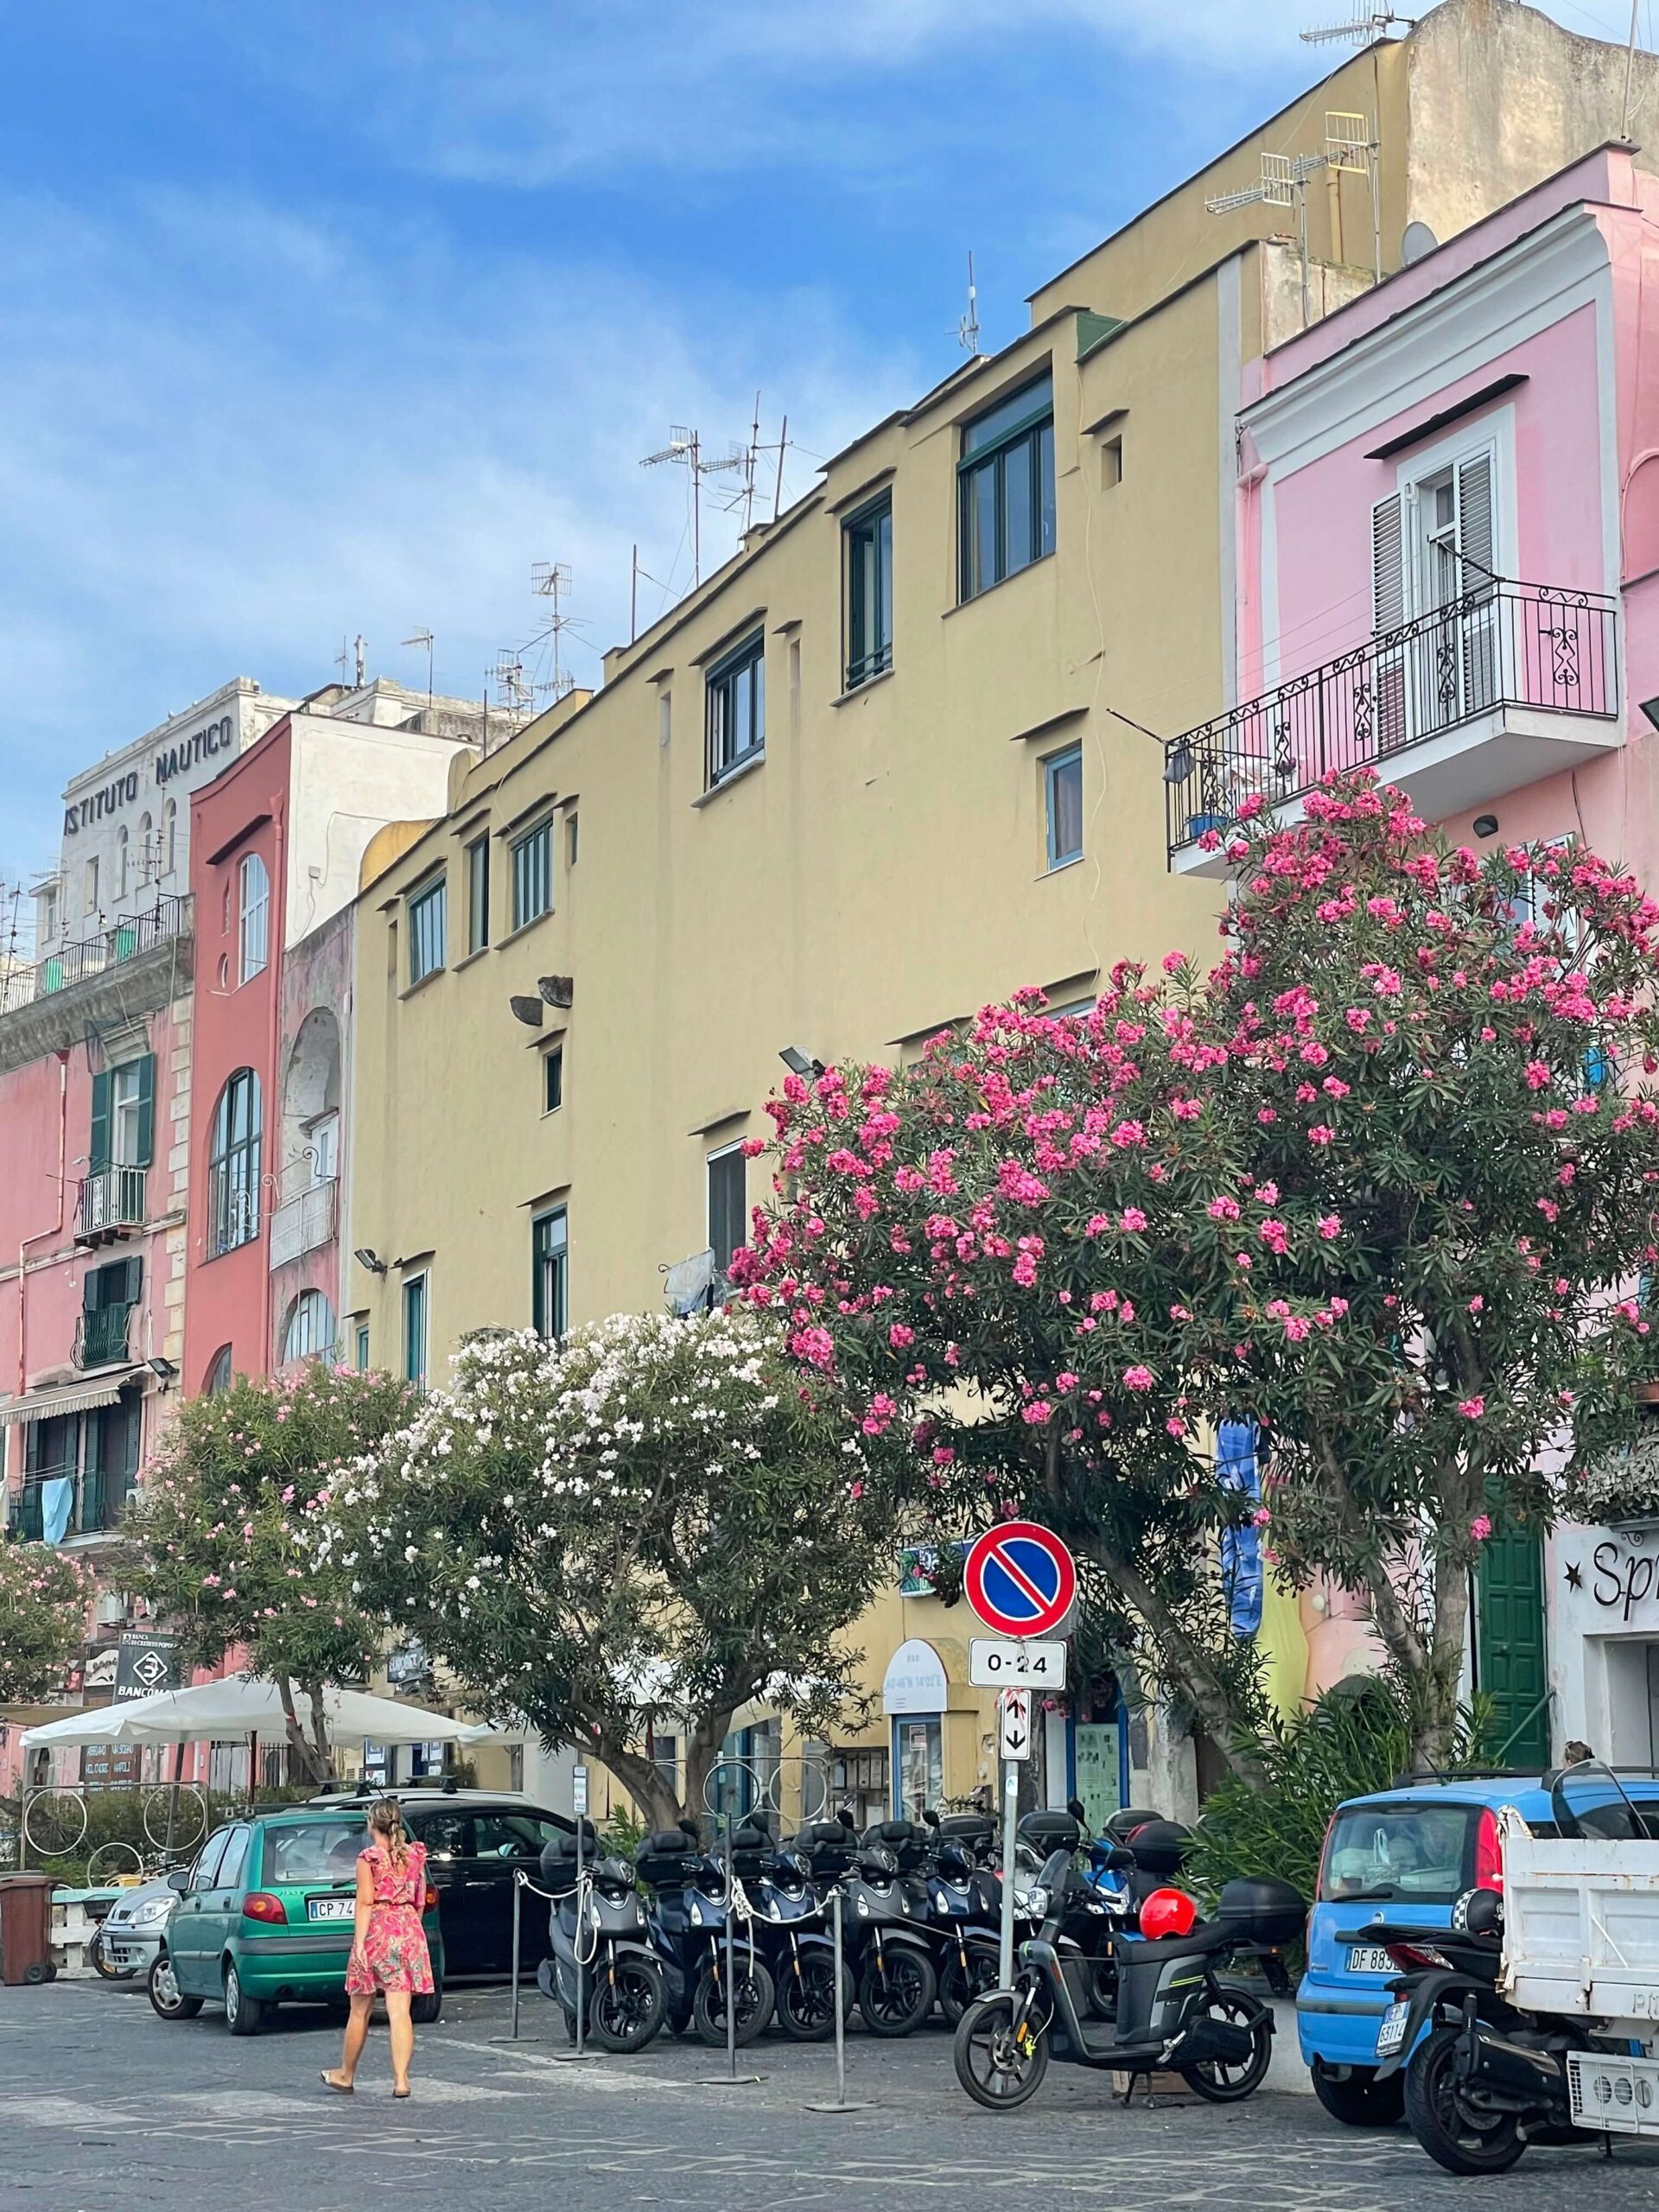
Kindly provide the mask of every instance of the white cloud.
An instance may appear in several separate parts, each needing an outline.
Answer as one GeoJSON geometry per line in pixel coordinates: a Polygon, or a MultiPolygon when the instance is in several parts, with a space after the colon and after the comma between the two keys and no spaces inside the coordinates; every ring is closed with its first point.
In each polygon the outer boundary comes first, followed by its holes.
{"type": "MultiPolygon", "coordinates": [[[[747,299],[705,283],[692,309],[636,281],[576,261],[466,260],[416,225],[366,244],[242,200],[142,200],[107,228],[43,199],[0,204],[0,657],[9,674],[0,719],[0,874],[14,878],[52,857],[54,794],[68,773],[237,672],[290,691],[328,681],[341,635],[365,633],[373,668],[423,680],[425,656],[397,646],[420,624],[435,629],[439,686],[476,694],[499,647],[524,641],[537,625],[527,570],[536,558],[569,560],[594,649],[626,634],[631,540],[656,575],[668,577],[685,519],[683,474],[639,468],[674,420],[696,423],[712,441],[746,435],[757,382],[770,423],[785,405],[803,440],[825,452],[927,380],[915,363],[854,344],[810,290],[747,299]]],[[[721,556],[734,543],[734,521],[705,510],[705,543],[721,556]]],[[[816,474],[798,454],[787,472],[797,492],[816,474]]]]}

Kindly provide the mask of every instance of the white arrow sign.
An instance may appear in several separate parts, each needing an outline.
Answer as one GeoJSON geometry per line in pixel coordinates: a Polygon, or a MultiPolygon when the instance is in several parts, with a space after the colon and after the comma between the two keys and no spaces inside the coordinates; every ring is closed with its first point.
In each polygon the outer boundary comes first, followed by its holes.
{"type": "Polygon", "coordinates": [[[1003,1691],[999,1706],[999,1756],[1007,1762],[1026,1762],[1031,1758],[1031,1691],[1016,1688],[1003,1691]]]}
{"type": "Polygon", "coordinates": [[[974,1686],[996,1688],[1026,1686],[1056,1691],[1065,1688],[1066,1675],[1066,1646],[1063,1641],[970,1639],[970,1683],[974,1686]]]}

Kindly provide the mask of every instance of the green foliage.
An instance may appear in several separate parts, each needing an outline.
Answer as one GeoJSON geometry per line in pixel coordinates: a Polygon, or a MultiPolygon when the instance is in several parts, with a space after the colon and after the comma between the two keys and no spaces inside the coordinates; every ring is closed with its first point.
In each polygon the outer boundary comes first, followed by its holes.
{"type": "MultiPolygon", "coordinates": [[[[1340,1681],[1288,1719],[1274,1718],[1261,1731],[1255,1746],[1264,1772],[1259,1787],[1230,1775],[1206,1797],[1184,1875],[1203,1899],[1212,1905],[1224,1883],[1237,1877],[1268,1875],[1290,1883],[1310,1904],[1313,1901],[1324,1838],[1334,1811],[1347,1799],[1388,1789],[1412,1763],[1419,1722],[1412,1688],[1395,1674],[1383,1673],[1340,1681]]],[[[1444,1772],[1479,1763],[1491,1730],[1490,1709],[1478,1699],[1474,1708],[1460,1711],[1444,1772]]]]}
{"type": "Polygon", "coordinates": [[[73,1558],[41,1543],[0,1542],[0,1705],[41,1700],[60,1690],[64,1671],[79,1654],[85,1639],[86,1607],[94,1591],[91,1577],[73,1558]]]}
{"type": "Polygon", "coordinates": [[[648,1823],[638,1816],[626,1800],[614,1804],[607,1818],[596,1830],[601,1853],[631,1861],[633,1851],[649,1831],[648,1823]]]}
{"type": "Polygon", "coordinates": [[[768,1324],[747,1312],[690,1318],[620,1315],[552,1343],[531,1332],[499,1332],[467,1342],[456,1360],[453,1389],[427,1397],[415,1421],[315,1512],[314,1554],[321,1576],[348,1575],[358,1603],[441,1659],[487,1718],[530,1722],[549,1743],[575,1745],[601,1758],[658,1821],[678,1815],[674,1792],[642,1747],[651,1729],[684,1736],[687,1802],[699,1805],[702,1778],[738,1707],[759,1695],[815,1734],[855,1700],[860,1653],[846,1639],[890,1556],[891,1533],[857,1498],[858,1458],[841,1427],[805,1401],[768,1324]]]}

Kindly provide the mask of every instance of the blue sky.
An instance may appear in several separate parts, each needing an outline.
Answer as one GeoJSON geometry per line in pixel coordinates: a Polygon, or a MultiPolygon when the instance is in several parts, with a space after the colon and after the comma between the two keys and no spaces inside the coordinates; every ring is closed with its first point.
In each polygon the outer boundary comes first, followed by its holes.
{"type": "MultiPolygon", "coordinates": [[[[575,569],[578,678],[626,627],[631,543],[652,575],[682,588],[690,577],[683,474],[637,466],[679,421],[716,445],[746,436],[758,386],[766,438],[788,410],[787,489],[804,490],[819,456],[950,369],[971,245],[988,347],[1018,332],[1026,294],[1334,60],[1296,41],[1298,25],[1344,11],[1303,0],[74,0],[48,8],[0,3],[0,882],[26,877],[56,855],[55,797],[66,776],[239,672],[292,695],[330,680],[342,637],[362,632],[373,670],[423,683],[425,656],[399,644],[420,626],[434,630],[438,688],[476,694],[498,651],[533,633],[530,564],[558,558],[575,569]]],[[[1613,0],[1562,9],[1573,29],[1601,31],[1613,0]]],[[[728,551],[735,524],[706,517],[705,550],[728,551]]]]}

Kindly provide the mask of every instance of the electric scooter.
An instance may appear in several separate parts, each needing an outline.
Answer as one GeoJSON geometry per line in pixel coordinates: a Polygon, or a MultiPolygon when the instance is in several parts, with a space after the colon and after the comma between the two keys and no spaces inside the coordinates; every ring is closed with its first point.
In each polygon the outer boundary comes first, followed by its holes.
{"type": "Polygon", "coordinates": [[[618,2053],[643,2050],[660,2031],[668,2015],[663,1971],[652,1949],[649,1929],[632,1867],[618,1857],[597,1857],[597,1837],[584,1822],[582,1866],[578,1877],[575,1834],[557,1834],[543,1847],[539,1866],[543,1882],[554,1897],[550,1913],[550,1955],[539,1965],[537,1981],[543,1995],[560,2003],[569,2036],[575,2039],[580,1979],[585,2032],[600,2049],[618,2053]]]}

